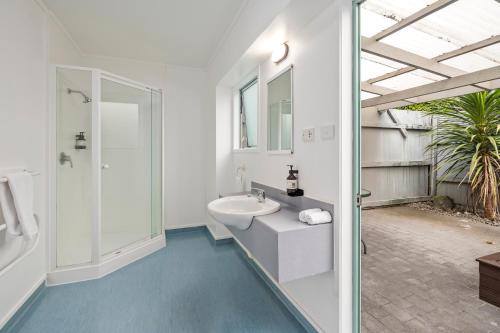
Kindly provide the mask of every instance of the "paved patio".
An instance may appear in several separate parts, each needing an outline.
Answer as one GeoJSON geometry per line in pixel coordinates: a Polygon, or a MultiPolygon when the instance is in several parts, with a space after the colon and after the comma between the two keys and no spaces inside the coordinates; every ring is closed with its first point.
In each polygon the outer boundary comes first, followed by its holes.
{"type": "Polygon", "coordinates": [[[467,222],[460,218],[440,215],[407,207],[390,207],[363,211],[362,235],[368,246],[368,254],[362,256],[362,332],[488,332],[500,332],[500,309],[478,299],[478,265],[475,259],[484,255],[500,251],[500,228],[472,222],[467,222]],[[495,244],[486,244],[492,240],[495,244]]]}

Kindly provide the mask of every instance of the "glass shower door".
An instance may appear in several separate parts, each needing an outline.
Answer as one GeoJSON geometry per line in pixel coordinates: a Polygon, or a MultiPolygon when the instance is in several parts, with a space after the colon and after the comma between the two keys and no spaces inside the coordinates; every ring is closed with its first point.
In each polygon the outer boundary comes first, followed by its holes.
{"type": "Polygon", "coordinates": [[[101,101],[100,105],[101,127],[101,194],[102,199],[101,210],[101,254],[105,255],[116,252],[129,245],[150,238],[152,233],[153,210],[152,206],[152,147],[152,123],[153,119],[151,90],[132,86],[111,79],[101,78],[101,101]]]}

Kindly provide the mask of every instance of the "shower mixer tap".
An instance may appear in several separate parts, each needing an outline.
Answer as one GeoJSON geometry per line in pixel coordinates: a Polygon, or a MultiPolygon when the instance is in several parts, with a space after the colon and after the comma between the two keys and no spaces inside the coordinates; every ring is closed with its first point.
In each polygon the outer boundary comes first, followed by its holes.
{"type": "Polygon", "coordinates": [[[63,165],[67,162],[71,163],[70,164],[70,167],[73,168],[73,164],[71,156],[63,152],[61,152],[59,157],[59,161],[61,165],[63,165]]]}

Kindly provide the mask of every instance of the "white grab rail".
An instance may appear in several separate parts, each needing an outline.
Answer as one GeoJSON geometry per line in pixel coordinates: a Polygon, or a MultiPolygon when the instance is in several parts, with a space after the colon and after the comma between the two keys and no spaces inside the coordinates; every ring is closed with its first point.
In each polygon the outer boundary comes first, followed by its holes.
{"type": "MultiPolygon", "coordinates": [[[[22,170],[25,171],[29,173],[33,176],[41,175],[40,174],[40,172],[32,171],[26,169],[22,170]]],[[[7,182],[8,181],[6,177],[0,177],[0,183],[5,182],[7,182]]]]}

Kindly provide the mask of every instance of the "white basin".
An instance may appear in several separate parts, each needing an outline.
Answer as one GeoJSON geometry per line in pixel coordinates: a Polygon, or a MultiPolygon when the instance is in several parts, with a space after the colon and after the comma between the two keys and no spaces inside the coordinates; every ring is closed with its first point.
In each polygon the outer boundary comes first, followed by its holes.
{"type": "Polygon", "coordinates": [[[218,199],[213,201],[208,204],[208,210],[211,216],[219,222],[225,225],[235,227],[244,230],[249,228],[253,218],[256,216],[267,215],[279,211],[280,207],[279,203],[270,199],[266,199],[261,204],[255,196],[241,195],[239,196],[231,196],[218,199]]]}

